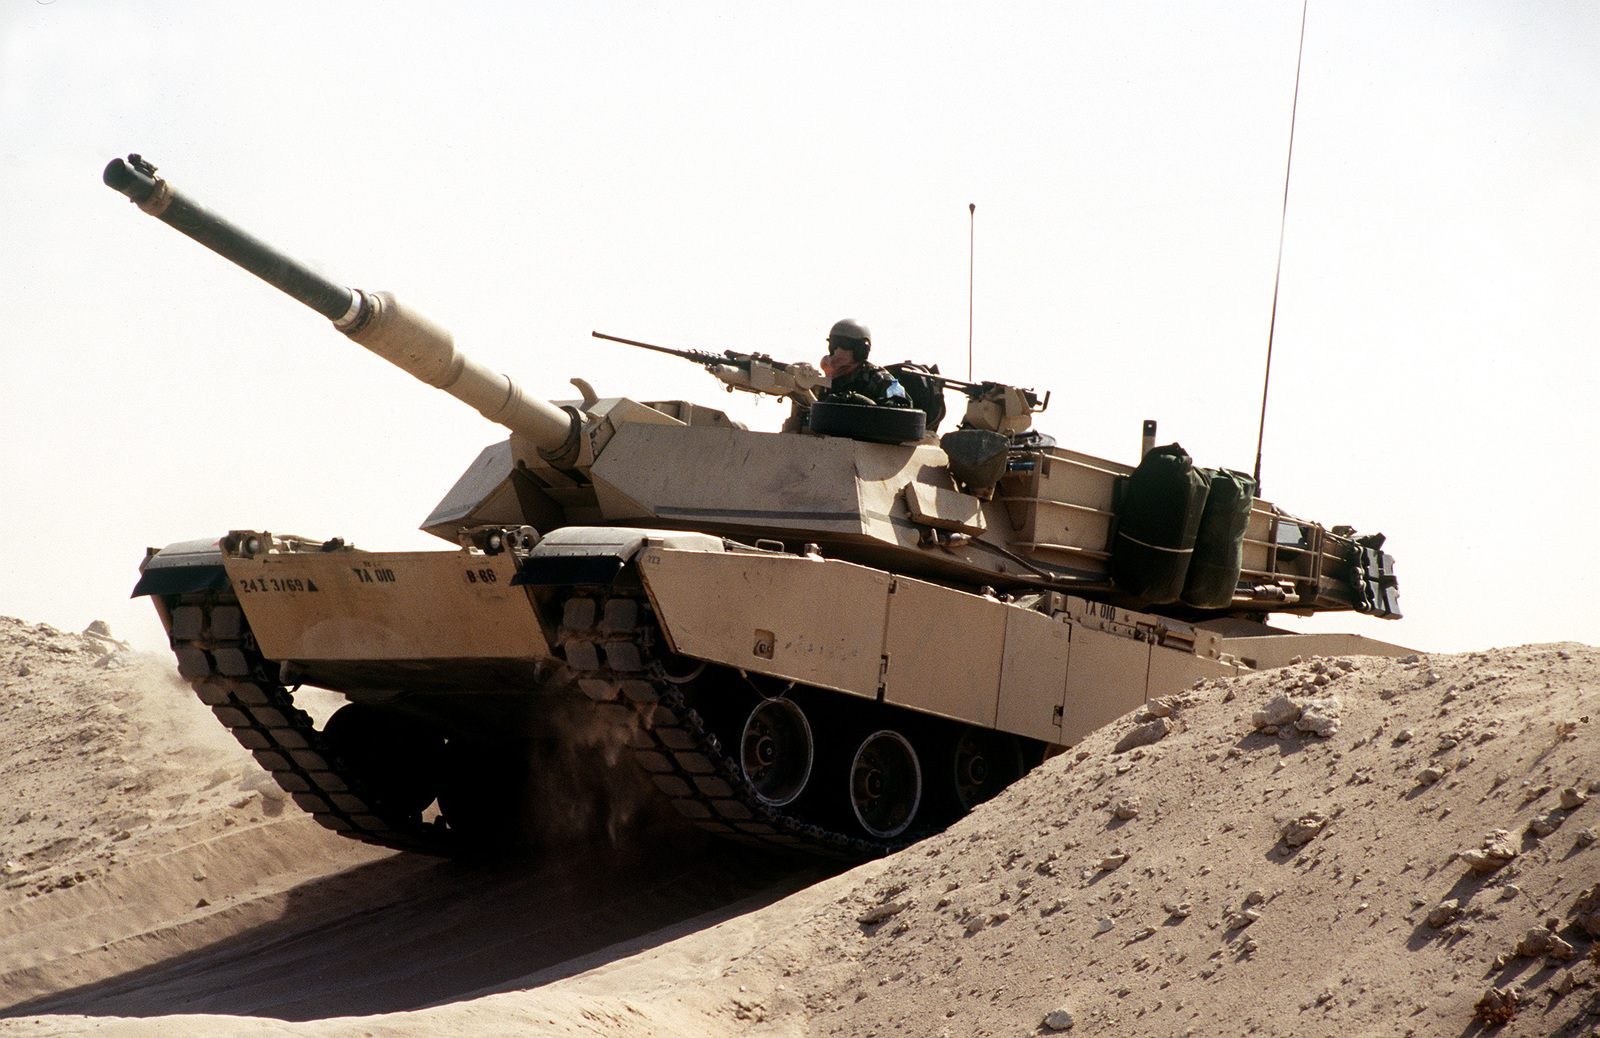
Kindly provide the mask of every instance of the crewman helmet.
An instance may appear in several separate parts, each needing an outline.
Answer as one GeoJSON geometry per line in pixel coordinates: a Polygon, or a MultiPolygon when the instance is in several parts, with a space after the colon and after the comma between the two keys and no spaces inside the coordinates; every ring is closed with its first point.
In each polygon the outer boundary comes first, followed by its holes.
{"type": "Polygon", "coordinates": [[[829,352],[842,348],[849,349],[857,361],[865,361],[870,351],[871,343],[870,330],[862,323],[853,319],[842,319],[833,325],[828,336],[829,352]]]}

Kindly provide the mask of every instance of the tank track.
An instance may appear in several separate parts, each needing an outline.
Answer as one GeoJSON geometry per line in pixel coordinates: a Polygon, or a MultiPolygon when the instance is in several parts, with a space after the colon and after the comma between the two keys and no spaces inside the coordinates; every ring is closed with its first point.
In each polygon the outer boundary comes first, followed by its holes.
{"type": "Polygon", "coordinates": [[[684,818],[718,836],[786,851],[803,850],[829,857],[858,860],[890,854],[927,834],[919,832],[891,841],[870,841],[808,822],[766,804],[684,693],[692,678],[676,678],[668,672],[662,650],[665,642],[648,600],[642,593],[577,594],[562,600],[558,643],[579,689],[615,722],[631,727],[629,745],[635,760],[684,818]]]}
{"type": "MultiPolygon", "coordinates": [[[[766,804],[681,689],[685,680],[669,674],[658,648],[665,643],[647,600],[641,594],[574,595],[562,601],[559,645],[578,688],[612,724],[626,728],[631,755],[682,817],[718,836],[789,853],[799,850],[839,859],[860,860],[895,852],[925,834],[915,833],[894,841],[871,841],[802,820],[766,804]]],[[[461,849],[443,820],[424,822],[420,815],[386,811],[332,749],[309,715],[294,705],[292,693],[278,678],[276,666],[259,652],[237,601],[229,592],[184,595],[171,605],[171,641],[181,675],[190,682],[198,697],[296,803],[322,826],[349,838],[395,849],[449,857],[461,849]]]]}
{"type": "Polygon", "coordinates": [[[403,815],[384,811],[354,774],[333,753],[311,717],[294,705],[291,691],[278,680],[276,666],[260,654],[236,599],[229,593],[182,596],[171,608],[171,640],[181,675],[189,680],[199,698],[292,799],[321,825],[352,839],[396,849],[449,857],[455,844],[443,822],[425,823],[418,814],[403,815]]]}

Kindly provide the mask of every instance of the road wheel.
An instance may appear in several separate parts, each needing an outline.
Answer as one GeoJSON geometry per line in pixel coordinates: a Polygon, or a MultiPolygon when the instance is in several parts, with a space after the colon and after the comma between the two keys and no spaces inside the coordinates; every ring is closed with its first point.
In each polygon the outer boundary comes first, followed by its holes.
{"type": "Polygon", "coordinates": [[[1023,774],[1022,751],[1015,738],[1006,733],[966,726],[955,739],[945,762],[956,805],[963,814],[996,795],[1023,774]]]}
{"type": "Polygon", "coordinates": [[[810,778],[815,760],[815,746],[810,725],[800,707],[789,698],[766,699],[753,709],[743,727],[740,740],[740,766],[763,802],[776,807],[790,804],[803,792],[810,778]]]}
{"type": "Polygon", "coordinates": [[[907,830],[916,815],[922,799],[922,772],[915,749],[905,736],[891,729],[880,729],[866,736],[855,749],[849,769],[849,802],[854,819],[869,836],[880,839],[894,838],[907,830]]]}

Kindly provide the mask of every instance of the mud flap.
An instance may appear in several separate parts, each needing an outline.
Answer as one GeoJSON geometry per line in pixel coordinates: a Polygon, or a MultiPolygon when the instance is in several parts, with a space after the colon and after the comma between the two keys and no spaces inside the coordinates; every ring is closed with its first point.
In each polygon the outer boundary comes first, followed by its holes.
{"type": "Polygon", "coordinates": [[[514,585],[552,586],[581,585],[612,585],[629,561],[647,544],[721,553],[724,549],[723,539],[704,534],[657,530],[598,527],[568,527],[553,531],[544,537],[519,564],[518,572],[510,582],[514,585]]]}
{"type": "Polygon", "coordinates": [[[130,597],[196,593],[209,590],[219,590],[228,586],[228,578],[223,566],[223,554],[216,539],[177,542],[149,554],[140,567],[141,575],[130,597]]]}
{"type": "Polygon", "coordinates": [[[593,555],[531,557],[520,564],[518,574],[510,581],[514,585],[555,586],[576,585],[611,585],[627,563],[626,557],[616,554],[597,554],[593,555]]]}
{"type": "Polygon", "coordinates": [[[152,568],[143,573],[129,597],[158,596],[195,593],[210,590],[219,590],[228,586],[228,578],[222,565],[188,565],[179,567],[152,568]]]}

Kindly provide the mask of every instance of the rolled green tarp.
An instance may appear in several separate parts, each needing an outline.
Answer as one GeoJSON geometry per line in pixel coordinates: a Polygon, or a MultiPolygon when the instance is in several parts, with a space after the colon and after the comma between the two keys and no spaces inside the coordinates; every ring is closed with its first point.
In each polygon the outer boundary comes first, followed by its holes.
{"type": "Polygon", "coordinates": [[[1182,602],[1200,609],[1222,609],[1229,606],[1238,583],[1242,567],[1244,538],[1254,498],[1254,481],[1250,476],[1237,471],[1223,469],[1210,472],[1209,490],[1201,516],[1193,553],[1181,596],[1182,602]]]}
{"type": "Polygon", "coordinates": [[[1149,450],[1129,478],[1117,513],[1118,525],[1111,551],[1110,575],[1119,588],[1153,606],[1178,601],[1183,592],[1208,492],[1209,474],[1194,467],[1190,456],[1176,443],[1149,450]]]}

